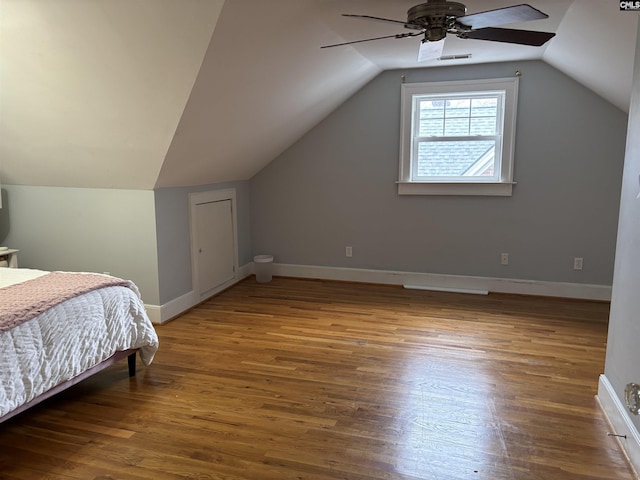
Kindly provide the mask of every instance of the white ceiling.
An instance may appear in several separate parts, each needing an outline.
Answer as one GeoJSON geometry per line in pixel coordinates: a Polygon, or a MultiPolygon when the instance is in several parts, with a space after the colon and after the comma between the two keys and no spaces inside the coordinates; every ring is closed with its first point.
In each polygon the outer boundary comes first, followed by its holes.
{"type": "Polygon", "coordinates": [[[3,183],[11,184],[144,189],[153,187],[172,137],[189,95],[223,4],[223,0],[0,0],[0,177],[3,183]]]}
{"type": "MultiPolygon", "coordinates": [[[[249,179],[381,71],[396,68],[440,67],[460,64],[542,59],[626,111],[629,103],[638,13],[620,12],[617,2],[598,0],[533,0],[528,3],[548,14],[551,18],[507,27],[556,32],[557,36],[541,48],[448,37],[443,55],[472,53],[470,60],[415,62],[420,37],[383,40],[321,50],[321,45],[403,32],[392,24],[342,17],[343,12],[403,20],[415,0],[91,0],[0,0],[0,179],[10,184],[146,189],[249,179]]],[[[468,14],[520,3],[506,0],[466,0],[468,14]]]]}

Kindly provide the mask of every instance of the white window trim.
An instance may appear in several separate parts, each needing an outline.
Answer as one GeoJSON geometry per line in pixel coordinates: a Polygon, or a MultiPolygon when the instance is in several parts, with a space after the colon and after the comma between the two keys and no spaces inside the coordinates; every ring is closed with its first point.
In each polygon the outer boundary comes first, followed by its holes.
{"type": "Polygon", "coordinates": [[[518,88],[518,77],[491,79],[403,84],[401,90],[401,101],[400,150],[398,192],[401,195],[480,195],[511,196],[513,184],[513,165],[514,159],[518,88]],[[412,112],[413,96],[421,94],[456,93],[483,90],[505,90],[504,122],[502,152],[502,158],[499,182],[482,182],[466,181],[462,182],[448,181],[411,181],[412,122],[412,112]]]}

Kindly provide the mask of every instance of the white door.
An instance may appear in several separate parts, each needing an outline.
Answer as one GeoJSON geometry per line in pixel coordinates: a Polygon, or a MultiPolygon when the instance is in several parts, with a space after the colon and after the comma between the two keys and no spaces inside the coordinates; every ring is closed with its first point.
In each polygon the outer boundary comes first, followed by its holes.
{"type": "Polygon", "coordinates": [[[197,204],[195,209],[196,223],[196,234],[198,273],[198,285],[200,294],[210,291],[234,278],[234,235],[232,207],[233,202],[229,199],[219,201],[215,201],[197,204]]]}

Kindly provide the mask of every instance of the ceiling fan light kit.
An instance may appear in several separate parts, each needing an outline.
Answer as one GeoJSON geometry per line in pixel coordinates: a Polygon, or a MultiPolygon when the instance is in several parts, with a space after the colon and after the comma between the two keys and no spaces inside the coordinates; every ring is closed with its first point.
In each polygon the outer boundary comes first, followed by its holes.
{"type": "Polygon", "coordinates": [[[555,33],[515,29],[497,28],[495,26],[549,18],[546,14],[527,4],[516,5],[468,15],[466,6],[461,3],[444,0],[428,0],[427,2],[413,6],[407,12],[407,21],[402,21],[365,15],[344,14],[343,16],[379,21],[401,25],[414,32],[372,38],[324,46],[320,48],[327,48],[389,38],[404,38],[423,35],[417,61],[433,60],[439,58],[444,47],[444,40],[449,33],[459,38],[491,41],[533,46],[541,46],[556,35],[555,33]]]}

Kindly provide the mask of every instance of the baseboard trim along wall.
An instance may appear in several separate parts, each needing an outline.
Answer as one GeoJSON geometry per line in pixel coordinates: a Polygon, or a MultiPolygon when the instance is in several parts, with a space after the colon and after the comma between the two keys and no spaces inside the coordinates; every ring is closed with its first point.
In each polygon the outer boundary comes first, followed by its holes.
{"type": "Polygon", "coordinates": [[[187,293],[160,306],[156,305],[145,304],[146,311],[152,323],[157,324],[163,324],[202,302],[250,276],[253,272],[253,263],[251,262],[240,267],[233,280],[223,284],[207,293],[206,297],[202,298],[193,291],[187,293]]]}
{"type": "Polygon", "coordinates": [[[407,288],[481,294],[492,292],[559,297],[605,301],[611,301],[611,286],[557,282],[553,282],[500,278],[434,274],[425,273],[347,268],[285,264],[273,263],[273,275],[303,278],[332,280],[399,285],[403,285],[407,288]]]}
{"type": "Polygon", "coordinates": [[[631,420],[626,409],[616,394],[611,384],[604,374],[599,377],[598,393],[596,398],[610,425],[613,430],[612,434],[619,435],[623,437],[616,437],[619,444],[626,455],[635,472],[640,472],[640,434],[631,420]]]}
{"type": "MultiPolygon", "coordinates": [[[[303,265],[285,264],[274,263],[272,267],[274,276],[344,281],[398,285],[402,285],[406,288],[439,291],[479,294],[486,294],[490,292],[546,296],[605,301],[610,301],[612,286],[499,278],[436,274],[425,273],[303,265]]],[[[189,292],[160,306],[154,305],[145,305],[149,317],[154,324],[161,324],[202,302],[206,298],[200,298],[193,292],[189,292]]],[[[207,299],[254,273],[254,266],[251,262],[242,266],[233,281],[218,288],[209,293],[207,299]]]]}

